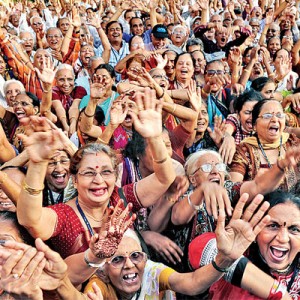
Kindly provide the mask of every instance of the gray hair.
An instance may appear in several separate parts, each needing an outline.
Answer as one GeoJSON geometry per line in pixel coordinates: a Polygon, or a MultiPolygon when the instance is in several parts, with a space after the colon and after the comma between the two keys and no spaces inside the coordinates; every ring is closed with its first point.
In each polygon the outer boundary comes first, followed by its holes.
{"type": "Polygon", "coordinates": [[[21,93],[25,93],[25,88],[21,81],[13,79],[9,80],[8,80],[4,83],[3,87],[4,95],[6,95],[6,93],[10,85],[14,83],[18,84],[20,88],[21,93]]]}
{"type": "Polygon", "coordinates": [[[60,36],[63,37],[63,35],[61,31],[58,27],[49,27],[46,31],[46,36],[50,30],[55,30],[59,31],[60,36]]]}
{"type": "Polygon", "coordinates": [[[74,70],[72,66],[68,64],[60,64],[57,69],[56,74],[55,76],[57,77],[58,72],[62,70],[70,70],[72,73],[72,75],[75,79],[75,75],[74,70]]]}
{"type": "Polygon", "coordinates": [[[123,238],[125,237],[130,238],[137,242],[137,243],[141,248],[141,242],[136,232],[132,229],[128,228],[124,233],[123,238]]]}

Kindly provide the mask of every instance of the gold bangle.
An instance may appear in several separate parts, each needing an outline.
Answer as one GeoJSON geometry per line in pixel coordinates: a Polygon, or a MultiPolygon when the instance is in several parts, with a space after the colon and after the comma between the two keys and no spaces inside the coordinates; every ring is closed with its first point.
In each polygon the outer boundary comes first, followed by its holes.
{"type": "Polygon", "coordinates": [[[171,113],[171,114],[175,114],[174,113],[176,110],[177,106],[176,102],[173,107],[173,109],[171,113]]]}
{"type": "Polygon", "coordinates": [[[244,69],[243,71],[251,73],[248,69],[244,69]]]}
{"type": "Polygon", "coordinates": [[[25,191],[26,192],[30,195],[35,196],[39,195],[44,189],[44,185],[43,183],[43,187],[40,189],[33,188],[28,185],[25,181],[25,178],[22,183],[22,187],[25,191]]]}
{"type": "Polygon", "coordinates": [[[6,181],[8,176],[7,177],[7,173],[4,173],[2,170],[3,176],[2,180],[0,180],[0,186],[2,186],[2,184],[6,181]]]}
{"type": "Polygon", "coordinates": [[[205,97],[206,97],[210,94],[206,92],[205,92],[204,88],[201,89],[203,90],[201,90],[205,97]]]}
{"type": "Polygon", "coordinates": [[[157,164],[161,164],[167,161],[168,157],[169,156],[165,157],[165,158],[161,160],[157,160],[153,159],[153,162],[157,164]]]}

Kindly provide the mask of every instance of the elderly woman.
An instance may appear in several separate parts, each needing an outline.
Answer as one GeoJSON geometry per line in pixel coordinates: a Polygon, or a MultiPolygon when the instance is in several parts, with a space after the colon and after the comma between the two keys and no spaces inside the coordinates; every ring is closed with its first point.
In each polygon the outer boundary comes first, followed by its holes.
{"type": "MultiPolygon", "coordinates": [[[[283,285],[292,299],[298,299],[300,290],[299,287],[299,262],[300,240],[300,231],[299,227],[300,219],[300,198],[292,194],[286,193],[282,192],[274,192],[265,196],[265,200],[271,205],[267,212],[270,218],[256,238],[256,242],[251,245],[245,255],[250,261],[260,269],[270,275],[277,280],[277,285],[283,285]]],[[[236,271],[231,270],[233,277],[227,282],[229,278],[226,276],[210,287],[210,299],[261,299],[250,294],[241,288],[238,278],[246,279],[248,275],[245,271],[246,261],[244,257],[237,265],[236,271]]],[[[201,248],[206,248],[207,252],[209,248],[207,241],[205,247],[201,242],[201,236],[191,243],[190,252],[190,259],[193,263],[192,264],[195,268],[199,267],[199,253],[201,248]],[[199,247],[201,243],[203,247],[199,247]]]]}
{"type": "MultiPolygon", "coordinates": [[[[298,139],[294,138],[287,133],[283,132],[285,127],[285,116],[281,104],[275,100],[264,100],[257,103],[254,107],[252,113],[252,120],[253,128],[255,132],[254,136],[244,139],[240,145],[238,146],[231,165],[231,170],[230,174],[233,181],[238,182],[250,180],[254,179],[260,169],[262,173],[276,165],[281,167],[280,160],[285,154],[288,149],[294,145],[298,145],[298,139]]],[[[298,165],[287,169],[282,168],[282,172],[284,173],[284,179],[280,186],[285,190],[291,190],[296,184],[299,179],[299,163],[298,165]]]]}
{"type": "MultiPolygon", "coordinates": [[[[125,234],[115,254],[107,260],[102,270],[96,274],[100,277],[95,276],[91,279],[85,291],[91,291],[92,283],[96,283],[100,287],[104,300],[129,299],[159,299],[159,293],[168,289],[187,295],[196,295],[204,291],[221,276],[225,269],[235,261],[250,243],[244,237],[240,231],[243,226],[250,225],[247,229],[247,233],[251,240],[255,238],[256,232],[260,231],[260,226],[264,226],[270,217],[265,217],[262,221],[260,213],[268,207],[264,205],[259,209],[259,213],[253,216],[253,211],[250,212],[250,207],[255,210],[261,200],[258,196],[255,200],[245,212],[248,215],[253,218],[258,217],[259,221],[255,221],[253,226],[247,219],[241,219],[241,213],[236,210],[231,222],[225,228],[223,224],[225,220],[224,216],[218,220],[217,246],[219,251],[213,261],[209,264],[193,272],[187,273],[179,273],[172,269],[162,264],[154,262],[148,259],[146,254],[142,250],[140,242],[135,233],[129,229],[125,234]],[[221,260],[222,269],[219,265],[221,260]]],[[[245,273],[251,275],[251,271],[257,272],[252,281],[247,281],[241,280],[241,285],[246,289],[250,289],[252,293],[264,298],[267,298],[270,293],[271,286],[275,283],[273,279],[265,274],[254,266],[249,264],[245,273]]],[[[238,207],[242,212],[246,197],[244,196],[238,204],[238,207]]],[[[287,295],[282,295],[284,299],[289,299],[287,295]]]]}
{"type": "MultiPolygon", "coordinates": [[[[22,186],[24,191],[20,197],[17,207],[19,222],[24,225],[34,237],[40,237],[45,240],[50,239],[54,248],[68,261],[71,280],[78,284],[84,282],[95,270],[103,260],[97,249],[97,232],[101,226],[108,204],[115,206],[120,198],[119,191],[115,186],[116,178],[116,158],[109,147],[99,144],[89,144],[77,151],[71,161],[70,169],[73,176],[74,185],[78,192],[78,197],[71,200],[64,204],[55,205],[50,208],[42,208],[42,198],[43,182],[49,159],[53,154],[53,147],[63,147],[52,142],[53,134],[49,130],[45,133],[39,133],[33,134],[29,137],[22,136],[26,145],[30,160],[27,174],[22,186]]],[[[147,90],[144,96],[138,94],[137,101],[139,108],[139,116],[130,111],[136,129],[147,139],[153,156],[154,166],[154,174],[135,184],[124,186],[120,193],[125,195],[126,201],[131,203],[125,211],[128,213],[128,208],[133,206],[135,211],[154,204],[157,200],[167,189],[175,177],[171,161],[161,137],[161,119],[160,104],[156,107],[154,94],[147,90]]],[[[91,87],[91,96],[96,97],[99,90],[97,84],[91,87]]],[[[33,126],[37,121],[39,125],[40,119],[32,122],[33,126]]],[[[106,250],[109,251],[110,243],[108,243],[106,250]]]]}
{"type": "Polygon", "coordinates": [[[0,105],[6,108],[9,106],[11,106],[11,102],[14,101],[16,96],[22,92],[25,92],[25,89],[23,85],[20,81],[13,79],[9,80],[7,80],[3,85],[3,92],[4,98],[0,105]]]}

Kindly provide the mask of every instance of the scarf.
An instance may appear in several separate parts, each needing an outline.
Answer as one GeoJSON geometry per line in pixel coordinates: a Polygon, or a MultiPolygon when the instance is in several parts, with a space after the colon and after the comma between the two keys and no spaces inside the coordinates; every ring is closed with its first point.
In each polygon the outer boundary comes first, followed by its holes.
{"type": "MultiPolygon", "coordinates": [[[[241,143],[246,143],[258,148],[258,141],[256,136],[250,136],[252,137],[248,137],[241,141],[241,143]]],[[[272,143],[266,143],[262,144],[262,146],[264,150],[277,149],[280,145],[280,140],[279,138],[276,142],[272,143]]],[[[284,132],[282,134],[282,143],[283,145],[287,142],[289,138],[289,134],[284,132]]]]}

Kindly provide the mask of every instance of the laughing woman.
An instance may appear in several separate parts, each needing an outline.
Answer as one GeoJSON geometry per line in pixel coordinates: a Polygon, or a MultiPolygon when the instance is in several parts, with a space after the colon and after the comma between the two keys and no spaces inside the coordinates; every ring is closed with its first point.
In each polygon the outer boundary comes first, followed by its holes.
{"type": "MultiPolygon", "coordinates": [[[[96,270],[103,261],[103,256],[99,255],[97,248],[98,232],[101,227],[108,205],[120,205],[119,200],[123,192],[128,203],[125,213],[133,206],[134,211],[153,205],[166,191],[175,178],[175,174],[161,135],[162,134],[161,105],[155,103],[156,99],[152,92],[147,90],[143,96],[139,94],[136,100],[139,110],[139,115],[129,112],[133,120],[135,128],[139,133],[147,139],[153,156],[154,173],[140,181],[123,187],[120,191],[115,186],[117,174],[117,162],[114,153],[108,146],[100,144],[88,144],[77,151],[71,160],[70,171],[73,176],[74,185],[78,192],[78,197],[71,200],[64,204],[58,204],[51,207],[42,208],[42,198],[43,182],[49,160],[53,155],[55,148],[63,148],[62,144],[55,139],[55,134],[50,131],[40,119],[32,120],[32,124],[43,128],[45,132],[37,132],[28,137],[22,136],[30,157],[27,175],[22,185],[23,191],[17,206],[18,221],[27,228],[32,236],[51,241],[54,249],[59,252],[69,265],[69,272],[72,282],[77,285],[88,279],[96,270]]],[[[106,243],[107,251],[111,245],[106,243]]]]}
{"type": "Polygon", "coordinates": [[[238,147],[233,159],[231,166],[231,170],[230,174],[233,181],[238,182],[250,180],[254,179],[259,170],[263,170],[259,172],[264,172],[276,165],[281,169],[285,176],[283,181],[280,186],[284,190],[289,191],[295,186],[300,177],[299,163],[295,166],[287,168],[283,168],[280,161],[290,147],[295,146],[299,144],[299,140],[291,136],[287,133],[283,132],[285,127],[285,116],[281,104],[275,100],[264,100],[257,103],[254,107],[252,113],[252,122],[255,135],[244,139],[238,147]]]}

